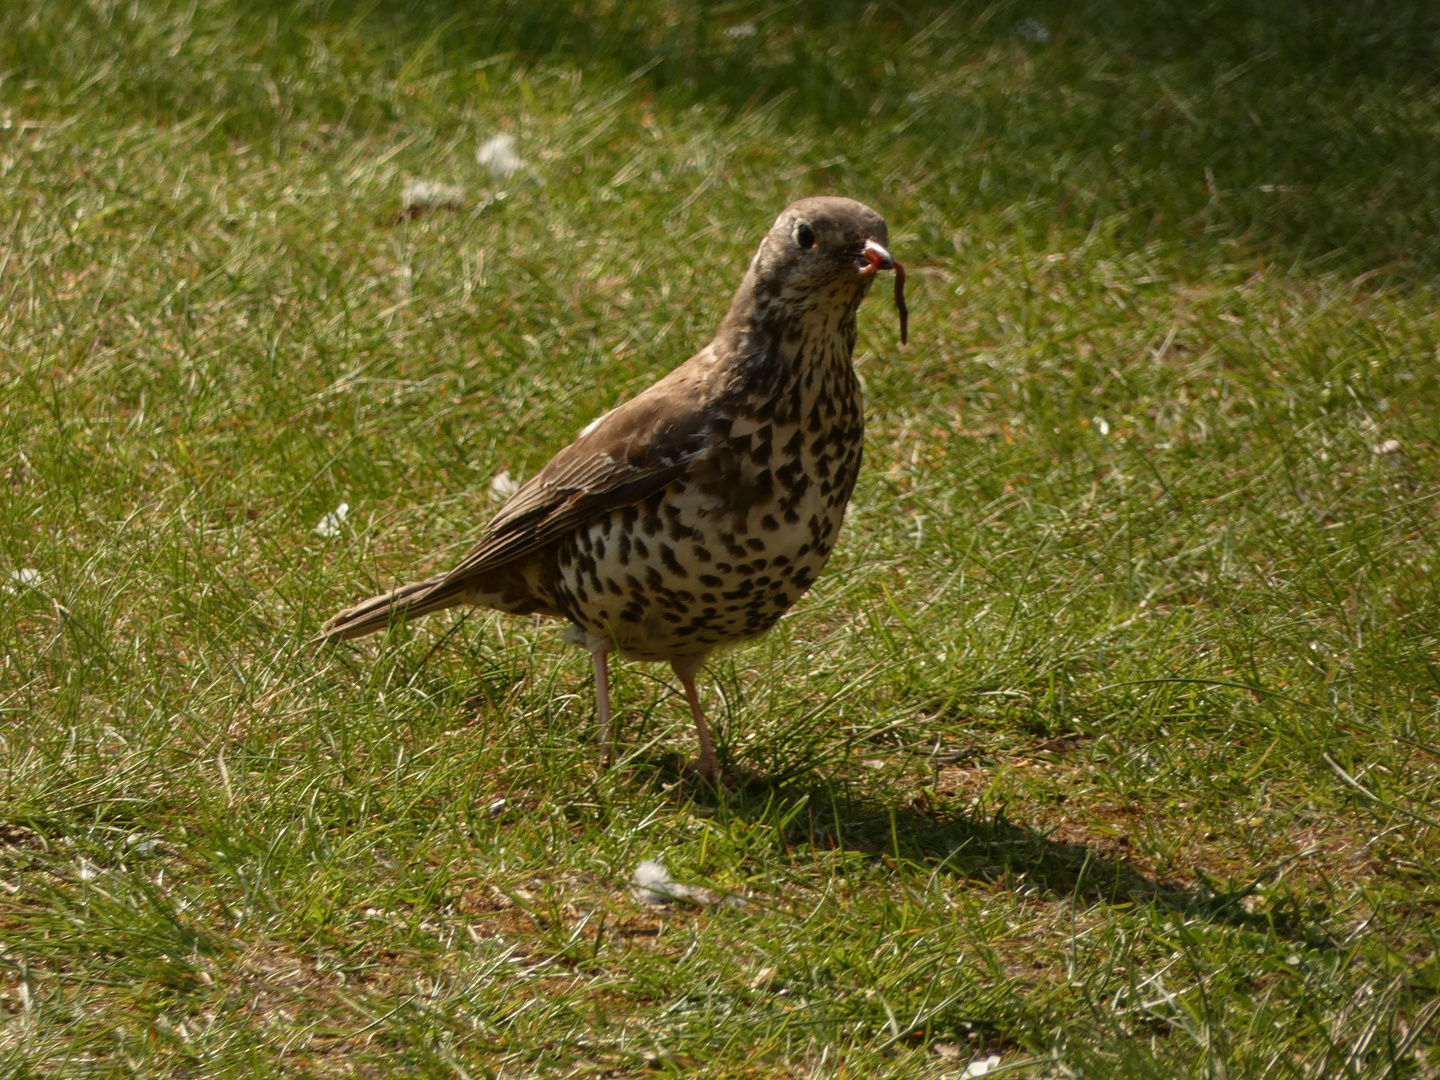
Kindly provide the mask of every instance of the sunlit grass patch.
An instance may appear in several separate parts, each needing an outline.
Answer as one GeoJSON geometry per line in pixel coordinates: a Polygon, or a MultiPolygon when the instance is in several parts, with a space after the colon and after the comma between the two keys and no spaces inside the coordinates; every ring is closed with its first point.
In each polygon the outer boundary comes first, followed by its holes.
{"type": "Polygon", "coordinates": [[[1436,1060],[1437,544],[1434,15],[1421,5],[1184,9],[1152,4],[915,7],[498,6],[484,10],[208,3],[19,5],[0,14],[0,426],[0,792],[0,1060],[16,1075],[955,1076],[984,1061],[1026,1076],[1431,1076],[1436,1060]],[[880,208],[911,274],[911,345],[882,297],[863,309],[857,360],[868,398],[866,464],[839,549],[817,588],[763,641],[716,658],[706,694],[737,789],[718,799],[678,773],[692,731],[667,672],[631,664],[615,672],[622,760],[597,767],[590,671],[550,624],[454,614],[318,656],[304,642],[340,604],[458,558],[504,495],[582,427],[705,342],[764,226],[794,196],[850,193],[880,208]],[[631,880],[643,860],[733,903],[639,904],[631,880]]]}

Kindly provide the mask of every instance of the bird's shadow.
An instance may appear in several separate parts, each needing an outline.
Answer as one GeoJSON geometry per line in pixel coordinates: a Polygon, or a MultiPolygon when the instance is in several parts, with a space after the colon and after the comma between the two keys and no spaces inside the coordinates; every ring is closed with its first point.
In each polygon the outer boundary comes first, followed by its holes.
{"type": "Polygon", "coordinates": [[[1047,831],[1014,819],[1003,806],[993,811],[929,812],[896,795],[872,794],[848,780],[786,773],[769,776],[732,768],[722,789],[686,770],[679,754],[659,754],[631,761],[636,775],[666,789],[675,801],[688,804],[694,811],[777,827],[787,847],[845,851],[894,866],[900,862],[927,867],[936,875],[1010,887],[1017,891],[1070,899],[1079,906],[1129,904],[1150,906],[1183,916],[1270,934],[1315,948],[1330,948],[1336,943],[1311,912],[1286,904],[1250,910],[1243,901],[1255,894],[1279,867],[1262,869],[1245,881],[1182,882],[1143,870],[1122,850],[1056,839],[1047,831]]]}

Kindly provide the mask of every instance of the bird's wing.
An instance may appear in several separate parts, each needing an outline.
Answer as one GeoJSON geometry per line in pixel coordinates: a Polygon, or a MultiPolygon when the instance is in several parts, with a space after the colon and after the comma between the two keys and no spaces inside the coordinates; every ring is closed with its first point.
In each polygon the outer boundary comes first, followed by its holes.
{"type": "Polygon", "coordinates": [[[643,501],[683,475],[707,448],[713,410],[689,363],[587,427],[574,442],[560,451],[536,476],[522,486],[492,520],[476,546],[445,576],[446,583],[513,561],[614,510],[643,501]]]}

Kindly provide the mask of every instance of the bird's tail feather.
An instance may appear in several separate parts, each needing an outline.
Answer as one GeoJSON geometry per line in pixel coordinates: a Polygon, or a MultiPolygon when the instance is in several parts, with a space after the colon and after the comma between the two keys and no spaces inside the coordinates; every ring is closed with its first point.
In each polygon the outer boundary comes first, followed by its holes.
{"type": "Polygon", "coordinates": [[[466,590],[460,583],[445,584],[446,575],[442,574],[425,580],[404,585],[390,592],[370,598],[339,612],[324,624],[312,643],[323,644],[365,636],[385,629],[393,623],[415,618],[463,603],[466,590]]]}

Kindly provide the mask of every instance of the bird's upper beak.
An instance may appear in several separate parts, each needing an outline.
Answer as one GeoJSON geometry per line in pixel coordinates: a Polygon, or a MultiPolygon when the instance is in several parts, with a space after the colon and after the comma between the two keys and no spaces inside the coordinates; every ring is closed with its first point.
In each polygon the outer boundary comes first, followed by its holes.
{"type": "Polygon", "coordinates": [[[866,241],[859,260],[857,260],[857,269],[861,275],[871,275],[880,270],[893,270],[896,265],[895,259],[886,248],[871,238],[866,241]]]}

